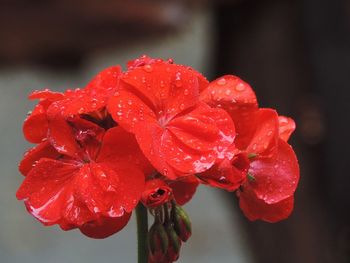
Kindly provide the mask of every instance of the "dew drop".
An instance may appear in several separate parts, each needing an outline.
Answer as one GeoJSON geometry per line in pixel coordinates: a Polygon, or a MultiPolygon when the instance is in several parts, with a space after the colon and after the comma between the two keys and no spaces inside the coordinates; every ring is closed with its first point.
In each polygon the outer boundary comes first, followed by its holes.
{"type": "Polygon", "coordinates": [[[184,104],[180,104],[179,108],[181,109],[179,110],[184,110],[185,109],[185,105],[184,104]]]}
{"type": "Polygon", "coordinates": [[[163,171],[163,173],[166,177],[168,174],[168,169],[164,168],[163,171]]]}
{"type": "Polygon", "coordinates": [[[152,72],[153,71],[153,67],[150,65],[145,65],[144,68],[145,71],[148,72],[152,72]]]}
{"type": "Polygon", "coordinates": [[[241,91],[245,90],[245,88],[244,84],[240,83],[235,87],[236,91],[241,91]]]}
{"type": "Polygon", "coordinates": [[[222,78],[218,80],[217,83],[218,85],[222,86],[226,85],[227,82],[225,78],[222,78]]]}
{"type": "Polygon", "coordinates": [[[184,90],[184,95],[187,96],[189,94],[189,90],[187,89],[184,90]]]}

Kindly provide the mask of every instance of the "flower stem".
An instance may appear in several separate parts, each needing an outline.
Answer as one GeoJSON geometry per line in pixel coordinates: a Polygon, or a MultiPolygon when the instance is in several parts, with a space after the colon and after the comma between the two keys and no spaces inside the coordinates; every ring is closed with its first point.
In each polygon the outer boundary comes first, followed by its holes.
{"type": "Polygon", "coordinates": [[[137,226],[137,230],[138,250],[138,263],[147,263],[148,261],[147,237],[148,229],[148,219],[147,210],[143,205],[142,203],[139,203],[136,209],[137,226]]]}

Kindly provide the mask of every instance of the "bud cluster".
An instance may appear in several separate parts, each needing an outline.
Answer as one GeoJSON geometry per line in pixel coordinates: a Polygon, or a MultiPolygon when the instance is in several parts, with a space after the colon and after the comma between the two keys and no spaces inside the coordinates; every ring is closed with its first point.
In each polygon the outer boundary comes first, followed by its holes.
{"type": "Polygon", "coordinates": [[[182,207],[176,204],[174,200],[172,200],[157,208],[154,211],[155,220],[148,233],[149,263],[170,263],[176,261],[179,257],[180,250],[182,243],[187,241],[191,235],[191,223],[189,217],[182,207]]]}

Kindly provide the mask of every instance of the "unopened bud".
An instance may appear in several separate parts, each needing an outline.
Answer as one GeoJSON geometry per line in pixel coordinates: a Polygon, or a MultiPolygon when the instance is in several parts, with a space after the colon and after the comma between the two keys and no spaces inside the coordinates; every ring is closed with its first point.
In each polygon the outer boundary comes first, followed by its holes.
{"type": "Polygon", "coordinates": [[[174,228],[171,224],[168,224],[165,226],[169,241],[169,244],[166,257],[168,261],[168,262],[172,262],[176,261],[179,257],[180,250],[182,242],[181,241],[174,228]]]}
{"type": "Polygon", "coordinates": [[[155,208],[160,206],[169,201],[172,195],[172,190],[163,180],[159,179],[153,179],[146,182],[145,190],[143,192],[141,198],[142,203],[147,207],[151,208],[155,208]]]}
{"type": "Polygon", "coordinates": [[[165,257],[168,249],[169,243],[168,236],[166,231],[164,227],[161,223],[155,222],[150,229],[148,235],[148,248],[149,250],[150,262],[162,262],[162,261],[165,257]]]}
{"type": "Polygon", "coordinates": [[[173,207],[171,213],[172,221],[174,224],[174,229],[179,237],[182,241],[186,242],[191,235],[192,233],[191,223],[189,217],[185,211],[181,207],[177,205],[173,205],[173,207]]]}

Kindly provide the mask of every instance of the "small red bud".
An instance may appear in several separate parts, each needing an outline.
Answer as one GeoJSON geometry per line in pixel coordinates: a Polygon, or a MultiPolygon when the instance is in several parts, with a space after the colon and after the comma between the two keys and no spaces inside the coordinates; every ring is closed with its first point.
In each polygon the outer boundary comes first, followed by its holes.
{"type": "Polygon", "coordinates": [[[151,208],[155,208],[164,204],[165,203],[169,201],[172,196],[172,190],[163,180],[159,179],[154,179],[146,182],[145,190],[143,192],[141,198],[142,203],[147,207],[151,208]]]}

